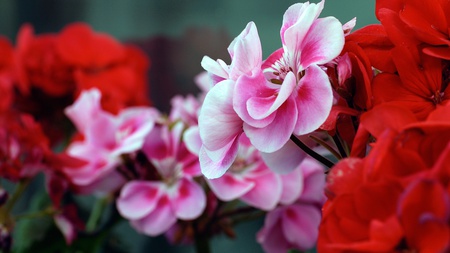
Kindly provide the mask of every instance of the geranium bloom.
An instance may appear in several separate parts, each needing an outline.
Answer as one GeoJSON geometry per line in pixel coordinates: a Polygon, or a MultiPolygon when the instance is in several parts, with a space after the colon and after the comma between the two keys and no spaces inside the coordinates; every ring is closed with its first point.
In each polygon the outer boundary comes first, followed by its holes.
{"type": "Polygon", "coordinates": [[[447,252],[450,248],[450,216],[449,167],[450,135],[449,106],[441,107],[431,113],[425,122],[417,122],[412,113],[400,107],[386,105],[375,108],[364,116],[361,122],[378,141],[365,159],[351,158],[343,160],[332,169],[328,179],[328,192],[329,199],[324,208],[324,218],[321,226],[318,246],[319,252],[389,252],[397,250],[424,252],[447,252]]]}
{"type": "Polygon", "coordinates": [[[293,171],[288,174],[283,175],[283,195],[281,201],[283,204],[267,214],[263,228],[258,232],[257,237],[258,242],[262,244],[263,249],[268,253],[285,252],[293,248],[301,250],[305,250],[313,247],[317,239],[319,226],[321,218],[320,208],[324,201],[324,193],[325,177],[322,166],[312,159],[305,159],[301,165],[293,171]]]}
{"type": "MultiPolygon", "coordinates": [[[[164,125],[155,127],[150,134],[146,137],[146,141],[142,150],[145,154],[155,170],[156,175],[151,178],[144,178],[128,182],[122,189],[119,197],[117,201],[117,207],[122,216],[129,220],[135,229],[145,234],[154,236],[166,232],[170,227],[176,223],[177,219],[188,220],[194,219],[200,216],[206,207],[206,197],[202,187],[195,182],[193,178],[200,174],[200,170],[198,161],[198,157],[189,152],[181,141],[181,137],[184,126],[182,122],[177,122],[169,131],[169,127],[164,125]]],[[[150,171],[153,168],[145,168],[150,171]]]]}
{"type": "Polygon", "coordinates": [[[199,125],[203,146],[200,156],[201,162],[205,155],[214,161],[215,166],[203,166],[205,175],[210,178],[219,177],[227,170],[236,156],[238,136],[244,131],[254,146],[262,152],[271,153],[281,149],[288,141],[292,134],[301,135],[314,131],[324,122],[330,111],[333,99],[331,85],[325,72],[317,65],[329,62],[341,52],[344,42],[344,36],[341,23],[333,17],[317,19],[323,8],[323,3],[313,4],[308,3],[292,5],[285,13],[282,27],[280,31],[283,47],[275,52],[263,63],[261,57],[261,45],[255,25],[250,22],[244,31],[230,44],[229,51],[233,62],[229,67],[221,60],[215,62],[205,57],[201,64],[211,74],[214,85],[205,98],[199,118],[199,125]]]}
{"type": "Polygon", "coordinates": [[[264,152],[273,152],[281,148],[289,139],[291,134],[300,135],[312,132],[318,128],[325,120],[330,112],[333,99],[331,86],[327,74],[317,65],[327,63],[340,54],[344,44],[344,37],[341,23],[333,17],[317,18],[322,10],[324,3],[314,4],[307,3],[301,4],[294,4],[284,13],[283,23],[280,33],[283,47],[272,54],[262,65],[262,72],[249,76],[243,76],[237,80],[233,98],[234,108],[244,122],[244,131],[256,148],[264,152]]]}
{"type": "Polygon", "coordinates": [[[117,187],[117,182],[121,177],[115,169],[117,165],[121,164],[121,160],[120,155],[134,152],[142,148],[145,138],[152,128],[159,114],[155,109],[142,107],[132,107],[122,110],[117,116],[103,110],[100,105],[101,93],[96,89],[92,89],[81,94],[78,100],[71,106],[66,109],[66,114],[70,118],[84,138],[82,141],[76,141],[71,144],[66,152],[72,156],[82,159],[88,162],[84,167],[74,169],[68,168],[64,170],[65,174],[69,177],[72,183],[80,187],[92,187],[102,185],[102,182],[108,182],[113,187],[117,187]]]}

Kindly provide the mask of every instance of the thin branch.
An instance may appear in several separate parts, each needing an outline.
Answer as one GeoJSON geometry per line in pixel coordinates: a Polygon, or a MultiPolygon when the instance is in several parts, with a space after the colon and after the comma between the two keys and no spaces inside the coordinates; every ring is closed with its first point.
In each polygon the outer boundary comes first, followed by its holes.
{"type": "Polygon", "coordinates": [[[334,163],[329,160],[321,155],[314,151],[297,138],[296,136],[292,135],[291,135],[290,139],[301,149],[305,152],[310,156],[320,162],[327,167],[330,168],[335,165],[334,164],[334,163]]]}

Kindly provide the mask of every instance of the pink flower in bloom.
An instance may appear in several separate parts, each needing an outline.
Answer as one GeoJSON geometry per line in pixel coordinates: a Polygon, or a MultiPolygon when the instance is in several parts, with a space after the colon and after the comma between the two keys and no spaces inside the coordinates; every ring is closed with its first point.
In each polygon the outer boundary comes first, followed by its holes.
{"type": "Polygon", "coordinates": [[[117,207],[121,215],[130,221],[133,227],[138,231],[151,236],[159,235],[167,231],[170,227],[176,223],[177,219],[188,220],[194,219],[200,216],[204,211],[206,204],[206,197],[202,187],[193,180],[193,177],[200,175],[200,171],[198,157],[188,151],[181,140],[182,132],[184,127],[183,123],[179,122],[170,128],[165,125],[155,127],[146,138],[146,141],[142,150],[145,154],[156,171],[158,175],[158,179],[148,180],[136,180],[128,182],[122,189],[119,197],[117,201],[117,207]]]}
{"type": "Polygon", "coordinates": [[[266,217],[264,227],[258,232],[257,237],[258,242],[261,243],[264,250],[269,253],[287,252],[290,249],[294,249],[305,250],[314,246],[318,236],[318,230],[321,219],[321,207],[325,200],[324,190],[325,182],[325,176],[323,172],[323,168],[315,160],[309,159],[305,159],[297,169],[289,173],[282,176],[283,184],[283,192],[280,203],[283,204],[267,214],[266,217]]]}
{"type": "Polygon", "coordinates": [[[344,46],[344,36],[341,23],[335,17],[317,18],[323,9],[324,1],[318,4],[302,3],[294,4],[285,12],[280,33],[283,47],[271,54],[262,65],[262,73],[253,76],[247,75],[242,77],[236,81],[233,97],[233,105],[236,112],[244,122],[244,131],[256,148],[264,152],[270,153],[279,150],[289,139],[292,134],[303,135],[315,131],[327,118],[331,109],[333,98],[332,89],[326,72],[318,66],[326,63],[338,56],[344,46]]]}
{"type": "Polygon", "coordinates": [[[118,181],[121,181],[121,176],[115,169],[121,162],[120,155],[134,152],[142,148],[146,136],[153,127],[158,116],[158,112],[154,108],[138,107],[132,107],[122,110],[117,116],[105,111],[101,109],[100,103],[101,95],[97,89],[92,89],[81,94],[81,95],[73,105],[65,109],[66,115],[70,118],[84,138],[82,141],[73,142],[68,148],[66,152],[72,156],[87,161],[86,165],[80,168],[67,168],[63,171],[70,179],[73,184],[89,192],[98,187],[107,187],[108,190],[118,186],[118,181]]]}
{"type": "Polygon", "coordinates": [[[202,66],[212,76],[213,86],[205,97],[199,117],[199,124],[200,134],[203,145],[199,155],[203,174],[209,178],[216,178],[221,176],[231,165],[236,157],[238,149],[238,141],[239,137],[243,132],[242,126],[243,122],[233,109],[233,95],[235,83],[237,79],[244,75],[252,75],[261,71],[262,53],[260,43],[255,24],[250,22],[241,34],[233,40],[228,49],[232,62],[228,67],[222,60],[214,61],[210,57],[205,57],[202,61],[202,66]],[[204,164],[206,160],[212,160],[213,163],[204,164]]]}
{"type": "Polygon", "coordinates": [[[250,144],[248,138],[243,135],[240,138],[239,149],[237,157],[230,169],[220,178],[207,180],[210,187],[217,197],[223,201],[230,201],[238,198],[250,205],[265,210],[270,210],[274,208],[279,201],[282,193],[282,184],[280,176],[271,171],[263,161],[260,156],[259,152],[250,144]]]}

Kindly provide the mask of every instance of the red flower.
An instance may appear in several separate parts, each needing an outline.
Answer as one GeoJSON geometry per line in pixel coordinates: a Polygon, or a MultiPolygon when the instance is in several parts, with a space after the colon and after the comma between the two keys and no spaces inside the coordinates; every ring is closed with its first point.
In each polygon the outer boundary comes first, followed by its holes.
{"type": "Polygon", "coordinates": [[[450,88],[448,85],[449,80],[445,73],[447,73],[449,68],[448,64],[442,64],[440,59],[419,53],[415,48],[403,47],[397,47],[391,51],[399,74],[382,73],[376,76],[373,83],[373,89],[375,104],[389,103],[404,107],[412,111],[419,120],[424,120],[431,111],[435,109],[437,105],[446,103],[450,98],[450,88]]]}
{"type": "Polygon", "coordinates": [[[424,53],[438,58],[450,60],[450,16],[449,12],[450,8],[450,2],[445,0],[422,1],[420,0],[378,0],[376,3],[376,16],[387,30],[389,37],[397,46],[407,41],[415,40],[414,44],[421,44],[424,53]]]}
{"type": "Polygon", "coordinates": [[[64,28],[58,38],[56,45],[56,50],[61,59],[73,69],[75,81],[77,86],[77,95],[83,90],[89,89],[96,86],[102,93],[102,104],[104,109],[111,112],[116,113],[121,109],[129,106],[138,105],[145,105],[149,104],[146,87],[146,74],[149,64],[147,59],[143,53],[136,48],[123,45],[107,34],[99,33],[95,33],[88,25],[81,23],[75,23],[64,28]]]}
{"type": "Polygon", "coordinates": [[[0,103],[0,112],[8,110],[13,100],[13,75],[12,70],[14,57],[13,59],[13,48],[9,40],[3,37],[0,37],[0,56],[1,54],[0,63],[0,92],[1,96],[0,103]]]}
{"type": "Polygon", "coordinates": [[[334,167],[328,177],[327,195],[329,199],[323,210],[323,219],[320,229],[318,245],[319,252],[392,252],[412,250],[418,252],[448,252],[450,247],[450,171],[450,105],[438,108],[423,122],[417,122],[412,114],[404,109],[386,105],[375,108],[361,117],[361,125],[378,140],[365,159],[351,158],[343,160],[334,167]]]}

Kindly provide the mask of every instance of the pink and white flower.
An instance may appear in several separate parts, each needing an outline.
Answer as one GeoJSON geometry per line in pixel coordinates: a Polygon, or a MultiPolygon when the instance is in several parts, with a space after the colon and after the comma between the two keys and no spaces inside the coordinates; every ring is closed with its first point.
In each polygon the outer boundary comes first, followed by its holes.
{"type": "Polygon", "coordinates": [[[156,109],[147,107],[132,107],[122,110],[118,115],[114,115],[102,109],[100,104],[101,94],[96,88],[82,93],[74,104],[66,108],[65,113],[70,118],[84,138],[82,141],[76,141],[70,144],[66,152],[72,156],[84,160],[87,164],[79,168],[65,168],[64,172],[75,186],[79,187],[79,191],[90,192],[99,188],[106,191],[113,190],[119,186],[123,179],[115,169],[122,161],[120,157],[122,154],[126,154],[134,152],[142,148],[146,136],[152,129],[159,115],[156,109]]]}
{"type": "Polygon", "coordinates": [[[194,181],[194,177],[200,175],[200,171],[198,157],[188,151],[181,140],[184,124],[178,121],[169,131],[169,127],[165,125],[155,127],[147,137],[142,150],[145,154],[157,173],[157,179],[149,180],[142,179],[128,182],[122,189],[119,197],[117,201],[117,207],[121,215],[130,221],[131,225],[137,230],[147,235],[154,236],[159,235],[167,231],[170,227],[176,223],[177,219],[186,220],[191,220],[200,216],[204,211],[206,204],[206,196],[201,186],[194,181]]]}
{"type": "Polygon", "coordinates": [[[300,3],[292,5],[284,14],[283,23],[280,33],[283,47],[273,53],[263,62],[261,75],[243,76],[236,83],[233,96],[233,107],[244,123],[243,127],[246,134],[257,149],[269,153],[277,151],[288,142],[292,134],[303,135],[315,131],[327,118],[331,109],[333,98],[332,89],[326,72],[319,66],[332,60],[340,54],[344,44],[344,36],[341,23],[335,17],[318,18],[323,8],[323,1],[318,4],[300,3]]]}

